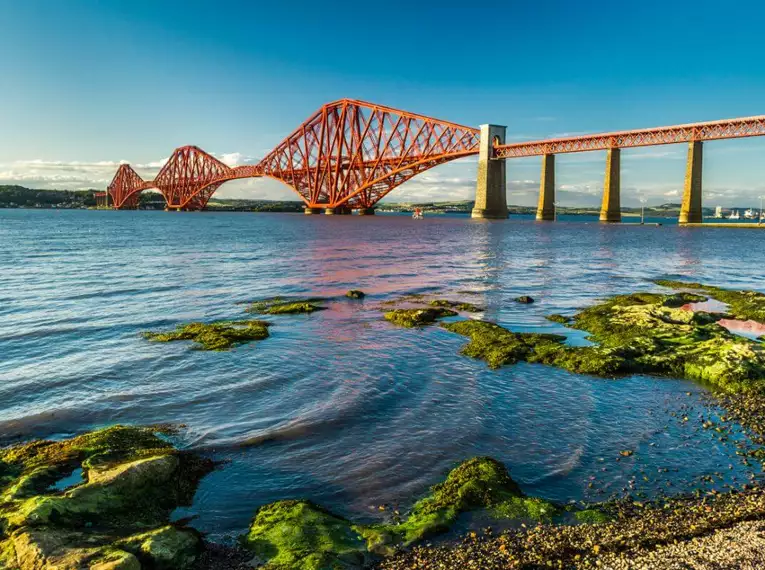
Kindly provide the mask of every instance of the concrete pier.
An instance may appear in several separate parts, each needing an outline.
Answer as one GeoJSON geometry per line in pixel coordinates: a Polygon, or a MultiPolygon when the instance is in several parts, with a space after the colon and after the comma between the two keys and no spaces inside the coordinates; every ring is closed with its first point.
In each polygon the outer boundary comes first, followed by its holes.
{"type": "Polygon", "coordinates": [[[620,190],[620,148],[612,148],[607,150],[606,166],[602,206],[599,221],[606,223],[621,223],[620,190]]]}
{"type": "Polygon", "coordinates": [[[358,211],[358,215],[362,216],[375,215],[375,208],[371,207],[372,208],[359,208],[358,211]]]}
{"type": "Polygon", "coordinates": [[[555,155],[550,154],[542,156],[542,166],[540,182],[540,190],[536,220],[541,221],[551,221],[555,219],[555,155]]]}
{"type": "Polygon", "coordinates": [[[322,210],[321,208],[314,208],[306,207],[304,210],[304,214],[307,215],[312,215],[321,214],[322,210]]]}
{"type": "Polygon", "coordinates": [[[493,145],[495,141],[499,144],[505,144],[506,126],[488,125],[480,125],[480,142],[476,192],[474,208],[472,212],[472,218],[499,219],[506,219],[508,215],[506,196],[506,173],[505,160],[499,160],[493,159],[493,145]]]}
{"type": "Polygon", "coordinates": [[[679,219],[679,224],[697,224],[703,222],[702,203],[702,177],[703,155],[703,143],[700,141],[693,141],[689,143],[683,198],[679,219]]]}
{"type": "Polygon", "coordinates": [[[342,205],[341,207],[331,208],[326,208],[324,211],[325,215],[351,215],[351,209],[342,205]]]}

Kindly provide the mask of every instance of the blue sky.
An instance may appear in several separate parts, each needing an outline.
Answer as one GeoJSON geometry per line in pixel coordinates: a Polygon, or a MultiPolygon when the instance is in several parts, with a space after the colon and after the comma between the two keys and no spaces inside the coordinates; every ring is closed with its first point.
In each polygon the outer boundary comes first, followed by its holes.
{"type": "MultiPolygon", "coordinates": [[[[563,2],[469,2],[292,2],[103,1],[7,0],[0,5],[0,184],[15,183],[41,188],[86,188],[106,186],[120,160],[128,161],[149,179],[174,147],[194,143],[233,164],[258,159],[325,102],[345,97],[362,99],[465,124],[506,124],[512,141],[765,114],[765,42],[757,27],[765,16],[765,4],[751,1],[563,2]]],[[[705,205],[754,205],[765,191],[765,137],[707,144],[705,150],[705,205]]],[[[678,201],[685,165],[685,146],[665,146],[623,152],[623,203],[635,205],[641,193],[652,203],[678,201]]],[[[560,156],[556,164],[559,201],[564,205],[599,204],[605,158],[602,152],[560,156]]],[[[429,171],[390,194],[389,200],[471,198],[475,179],[475,160],[465,159],[429,171]]],[[[509,203],[535,204],[539,175],[539,157],[508,161],[509,203]]],[[[221,197],[292,198],[291,190],[272,180],[229,182],[218,191],[221,197]]]]}

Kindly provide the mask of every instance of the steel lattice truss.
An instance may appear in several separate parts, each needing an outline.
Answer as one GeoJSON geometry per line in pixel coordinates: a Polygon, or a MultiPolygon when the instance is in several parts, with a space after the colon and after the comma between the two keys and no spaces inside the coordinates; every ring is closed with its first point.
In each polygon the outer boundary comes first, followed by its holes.
{"type": "Polygon", "coordinates": [[[448,161],[478,153],[479,130],[385,107],[352,100],[341,100],[324,106],[297,129],[256,165],[231,168],[197,147],[189,146],[176,149],[153,181],[143,181],[129,165],[122,165],[108,189],[115,209],[137,207],[138,193],[149,188],[159,189],[170,209],[202,209],[220,185],[228,180],[266,176],[285,182],[295,190],[309,208],[369,208],[392,190],[418,173],[448,161]]]}
{"type": "Polygon", "coordinates": [[[113,206],[118,209],[132,209],[137,207],[139,194],[141,191],[150,187],[135,171],[130,165],[126,164],[120,165],[114,178],[107,188],[113,206]]]}
{"type": "Polygon", "coordinates": [[[369,208],[396,187],[419,173],[442,163],[478,152],[479,133],[477,129],[353,100],[342,100],[323,107],[288,137],[260,162],[263,174],[283,181],[295,189],[309,207],[334,207],[369,208]]]}
{"type": "MultiPolygon", "coordinates": [[[[478,153],[480,130],[365,102],[344,99],[322,107],[256,165],[231,167],[195,146],[186,146],[176,149],[153,181],[145,181],[127,164],[121,165],[107,190],[114,208],[136,208],[140,191],[152,188],[159,189],[170,209],[203,209],[214,192],[227,180],[267,176],[284,182],[295,190],[309,208],[369,208],[395,188],[419,173],[448,161],[478,153]]],[[[765,135],[765,116],[545,140],[494,146],[494,158],[503,159],[517,157],[658,145],[765,135]]]]}
{"type": "Polygon", "coordinates": [[[665,127],[589,135],[501,145],[495,145],[495,158],[506,158],[565,153],[659,145],[696,141],[717,140],[765,135],[765,116],[752,117],[665,127]]]}

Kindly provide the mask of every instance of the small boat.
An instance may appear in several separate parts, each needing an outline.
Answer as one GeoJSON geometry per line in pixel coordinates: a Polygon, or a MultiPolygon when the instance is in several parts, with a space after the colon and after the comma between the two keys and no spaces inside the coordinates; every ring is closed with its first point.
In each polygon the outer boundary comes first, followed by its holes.
{"type": "Polygon", "coordinates": [[[750,208],[745,211],[744,216],[747,219],[754,219],[758,218],[758,214],[752,209],[750,208]]]}
{"type": "Polygon", "coordinates": [[[739,220],[740,218],[739,212],[737,210],[733,210],[733,212],[729,215],[727,219],[732,220],[739,220]]]}
{"type": "Polygon", "coordinates": [[[412,218],[415,219],[423,219],[423,215],[421,209],[419,208],[415,208],[413,215],[412,213],[412,218]]]}

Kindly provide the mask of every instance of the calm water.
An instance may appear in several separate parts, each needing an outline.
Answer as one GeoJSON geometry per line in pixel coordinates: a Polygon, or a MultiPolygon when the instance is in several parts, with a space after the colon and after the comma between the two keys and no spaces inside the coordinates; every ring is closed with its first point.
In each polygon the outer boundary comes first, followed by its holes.
{"type": "Polygon", "coordinates": [[[369,519],[380,515],[369,507],[387,503],[407,508],[458,461],[482,453],[502,459],[526,492],[561,501],[604,498],[632,487],[649,495],[695,489],[701,476],[721,472],[717,485],[742,482],[751,474],[735,455],[735,445],[718,441],[713,431],[700,429],[702,418],[714,413],[701,403],[701,388],[688,382],[640,377],[605,381],[537,365],[520,365],[495,371],[457,354],[465,339],[438,328],[399,330],[381,320],[378,303],[405,293],[438,291],[487,306],[485,317],[517,330],[567,332],[575,343],[584,338],[544,319],[544,314],[573,311],[606,295],[654,288],[647,278],[684,277],[726,286],[763,288],[762,234],[756,231],[604,226],[579,221],[537,224],[523,218],[495,224],[461,217],[433,217],[417,222],[403,216],[337,217],[267,214],[0,210],[0,439],[59,437],[113,423],[177,422],[189,426],[179,442],[227,462],[203,481],[193,506],[181,513],[197,515],[195,525],[221,539],[243,531],[257,506],[281,498],[308,497],[348,515],[369,519]],[[186,343],[150,344],[139,336],[142,331],[172,328],[179,322],[243,317],[241,302],[279,294],[340,295],[352,287],[369,293],[364,301],[339,300],[315,315],[273,318],[272,338],[222,353],[191,351],[186,343]],[[529,307],[510,301],[523,293],[539,300],[529,307]],[[624,449],[636,450],[634,456],[616,461],[624,449]]]}

